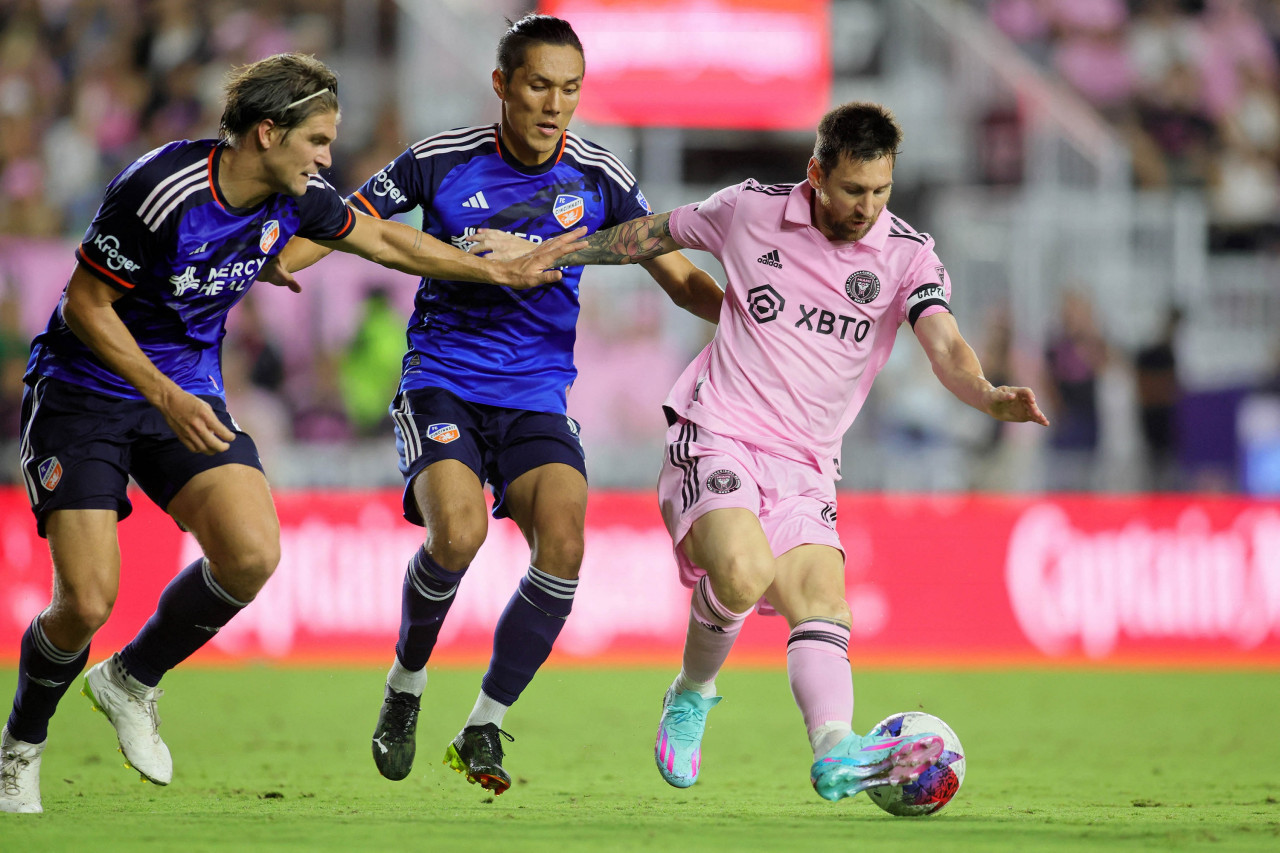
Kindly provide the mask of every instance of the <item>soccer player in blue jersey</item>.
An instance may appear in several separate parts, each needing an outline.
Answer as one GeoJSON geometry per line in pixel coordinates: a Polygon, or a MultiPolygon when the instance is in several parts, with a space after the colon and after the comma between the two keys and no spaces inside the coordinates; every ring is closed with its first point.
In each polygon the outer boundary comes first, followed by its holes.
{"type": "Polygon", "coordinates": [[[117,523],[132,512],[126,488],[130,475],[149,497],[196,537],[205,555],[180,572],[165,589],[150,620],[122,651],[87,671],[83,692],[115,727],[123,754],[145,779],[165,786],[172,778],[172,757],[158,733],[157,686],[163,675],[203,645],[257,594],[279,562],[279,525],[254,443],[226,412],[219,354],[226,314],[244,295],[265,263],[298,234],[411,273],[526,287],[560,280],[553,261],[570,248],[569,238],[547,242],[522,258],[501,262],[480,259],[400,223],[356,216],[318,172],[327,167],[339,117],[335,74],[311,56],[278,55],[237,70],[229,79],[221,139],[173,142],[147,154],[114,179],[76,254],[78,262],[45,330],[33,340],[22,407],[21,466],[40,534],[49,540],[54,572],[52,602],[32,620],[21,641],[19,677],[12,710],[0,734],[0,812],[40,812],[39,766],[55,706],[89,659],[89,641],[107,619],[118,591],[120,566],[117,523]]]}
{"type": "MultiPolygon", "coordinates": [[[[400,633],[371,747],[376,766],[387,779],[405,779],[414,761],[416,722],[427,677],[426,666],[457,588],[487,533],[485,481],[493,488],[495,518],[511,517],[532,548],[530,565],[496,626],[492,658],[473,710],[445,755],[447,764],[498,795],[511,785],[503,761],[503,718],[547,657],[572,607],[583,551],[587,480],[578,424],[566,414],[566,395],[576,376],[573,358],[581,267],[573,267],[555,284],[526,291],[471,287],[437,275],[422,279],[408,327],[409,348],[392,411],[404,483],[405,518],[426,528],[425,542],[409,563],[403,587],[400,633]]],[[[511,24],[499,42],[492,86],[502,105],[499,123],[444,132],[414,144],[348,198],[354,208],[376,219],[422,207],[425,232],[469,247],[477,229],[496,229],[539,242],[578,224],[595,231],[651,213],[632,173],[613,154],[567,130],[577,104],[585,70],[582,45],[568,21],[531,14],[511,24]]],[[[715,323],[724,294],[713,278],[677,253],[646,263],[646,269],[676,304],[715,323]]],[[[286,270],[297,270],[323,256],[297,241],[280,258],[286,270]]]]}

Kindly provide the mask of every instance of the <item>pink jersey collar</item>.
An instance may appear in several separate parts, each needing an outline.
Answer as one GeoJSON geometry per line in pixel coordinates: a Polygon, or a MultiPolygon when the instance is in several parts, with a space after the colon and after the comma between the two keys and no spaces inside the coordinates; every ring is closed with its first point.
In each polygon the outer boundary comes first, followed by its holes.
{"type": "MultiPolygon", "coordinates": [[[[807,181],[802,181],[794,186],[789,195],[783,217],[784,221],[790,224],[813,227],[811,210],[812,188],[807,181]]],[[[855,242],[857,246],[879,252],[883,250],[889,234],[892,219],[886,206],[877,220],[865,237],[855,242]]]]}

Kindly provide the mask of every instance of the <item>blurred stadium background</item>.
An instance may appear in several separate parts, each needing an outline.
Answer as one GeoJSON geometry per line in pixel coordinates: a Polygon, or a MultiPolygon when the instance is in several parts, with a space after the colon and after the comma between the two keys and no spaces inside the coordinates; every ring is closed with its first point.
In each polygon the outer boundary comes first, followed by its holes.
{"type": "MultiPolygon", "coordinates": [[[[934,238],[954,281],[954,311],[992,379],[1036,388],[1054,428],[997,426],[949,397],[912,340],[902,340],[845,443],[841,523],[863,646],[891,648],[896,579],[923,577],[960,603],[959,628],[916,639],[910,655],[947,649],[994,656],[1280,661],[1280,511],[1267,497],[1280,492],[1280,10],[1277,0],[865,0],[295,0],[0,0],[0,442],[0,481],[18,482],[16,436],[24,359],[74,264],[72,252],[112,175],[137,156],[170,139],[214,136],[227,68],[280,51],[313,52],[340,72],[343,118],[330,182],[349,193],[415,140],[451,127],[498,120],[489,74],[504,21],[536,8],[568,17],[585,41],[587,78],[574,128],[629,163],[655,209],[665,210],[751,176],[768,183],[802,180],[818,116],[833,103],[878,100],[894,109],[906,131],[891,208],[934,238]]],[[[258,622],[219,637],[225,655],[360,652],[382,661],[394,632],[400,575],[419,534],[396,517],[398,477],[386,406],[395,385],[414,280],[353,258],[334,256],[305,274],[303,297],[261,286],[233,314],[225,350],[230,409],[258,442],[281,505],[287,556],[258,622]],[[284,636],[278,613],[299,613],[297,632],[284,636]]],[[[711,329],[672,307],[642,271],[598,268],[585,275],[572,414],[582,422],[594,497],[586,571],[602,578],[567,634],[569,653],[679,648],[684,609],[652,498],[664,426],[658,406],[676,374],[706,341],[711,329]],[[634,625],[617,625],[612,603],[644,599],[634,625]]],[[[7,572],[0,631],[8,655],[48,586],[47,562],[17,485],[3,493],[0,551],[7,572]]],[[[142,506],[124,532],[126,563],[155,565],[155,580],[132,581],[112,623],[127,638],[135,597],[139,622],[192,544],[142,506]]],[[[475,591],[449,641],[478,653],[510,586],[475,591]]],[[[481,561],[508,575],[521,570],[523,541],[505,525],[493,525],[481,561]]],[[[780,653],[772,626],[759,643],[780,653]]],[[[693,256],[724,279],[712,257],[693,256]]]]}

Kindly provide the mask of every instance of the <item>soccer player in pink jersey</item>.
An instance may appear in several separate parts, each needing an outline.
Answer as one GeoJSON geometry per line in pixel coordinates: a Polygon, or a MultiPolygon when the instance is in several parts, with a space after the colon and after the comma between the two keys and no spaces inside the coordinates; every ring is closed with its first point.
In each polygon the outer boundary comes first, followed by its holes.
{"type": "Polygon", "coordinates": [[[655,749],[658,768],[670,785],[687,788],[697,780],[707,713],[718,703],[714,681],[751,609],[786,617],[791,630],[787,648],[788,677],[813,747],[810,781],[821,796],[834,801],[874,786],[910,782],[938,760],[941,737],[877,738],[858,736],[851,728],[854,699],[848,655],[851,615],[845,598],[844,555],[835,524],[840,442],[889,356],[900,324],[910,323],[940,382],[962,401],[1000,421],[1048,423],[1029,387],[992,386],[949,311],[950,281],[928,235],[917,231],[887,210],[901,130],[888,110],[876,104],[849,102],[822,118],[805,182],[764,187],[752,180],[721,190],[704,201],[592,234],[587,247],[562,258],[564,265],[636,263],[683,247],[708,251],[723,263],[729,280],[715,337],[681,375],[666,402],[669,444],[658,484],[662,509],[683,581],[694,589],[681,671],[665,694],[655,749]]]}

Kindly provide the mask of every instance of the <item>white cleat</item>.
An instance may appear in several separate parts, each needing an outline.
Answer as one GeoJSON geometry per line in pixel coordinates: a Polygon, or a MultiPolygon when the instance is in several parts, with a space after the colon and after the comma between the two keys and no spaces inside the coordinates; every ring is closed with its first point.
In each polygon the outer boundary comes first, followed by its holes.
{"type": "Polygon", "coordinates": [[[126,685],[126,676],[118,660],[118,654],[89,669],[84,678],[82,692],[92,702],[95,709],[102,712],[116,729],[120,747],[130,767],[138,771],[144,779],[159,785],[168,785],[172,779],[172,759],[168,748],[158,733],[160,722],[155,702],[164,692],[158,688],[146,688],[136,693],[126,685]]]}
{"type": "Polygon", "coordinates": [[[6,725],[0,731],[0,812],[19,813],[43,813],[39,784],[39,773],[42,753],[47,741],[36,744],[24,742],[10,736],[6,725]]]}

